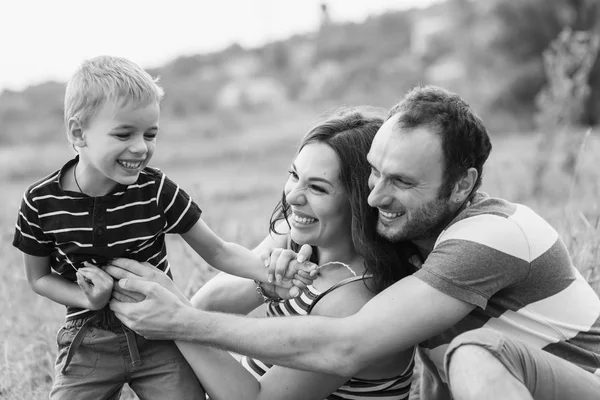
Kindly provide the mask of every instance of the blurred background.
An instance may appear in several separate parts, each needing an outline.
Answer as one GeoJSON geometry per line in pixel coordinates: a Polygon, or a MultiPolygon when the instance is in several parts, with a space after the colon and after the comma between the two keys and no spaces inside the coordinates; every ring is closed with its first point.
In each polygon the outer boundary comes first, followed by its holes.
{"type": "MultiPolygon", "coordinates": [[[[191,193],[204,211],[204,218],[222,237],[253,247],[267,234],[269,216],[279,197],[289,166],[302,135],[318,120],[341,105],[369,105],[386,111],[415,85],[434,84],[459,93],[487,123],[494,147],[484,175],[484,191],[532,206],[558,229],[570,249],[575,264],[598,292],[600,285],[597,263],[599,224],[598,124],[600,120],[600,4],[594,0],[355,0],[226,0],[214,1],[156,0],[52,1],[23,0],[2,5],[0,32],[0,182],[3,190],[0,211],[0,256],[5,265],[0,270],[0,302],[3,316],[0,326],[0,398],[22,399],[45,398],[52,381],[56,334],[65,310],[30,291],[22,271],[20,256],[11,244],[18,206],[26,185],[60,167],[73,153],[67,143],[62,122],[64,87],[69,75],[83,59],[102,54],[124,56],[137,62],[159,79],[167,94],[162,105],[161,130],[153,165],[160,168],[191,193]]],[[[169,239],[169,252],[177,283],[190,295],[216,272],[175,237],[169,239]]]]}

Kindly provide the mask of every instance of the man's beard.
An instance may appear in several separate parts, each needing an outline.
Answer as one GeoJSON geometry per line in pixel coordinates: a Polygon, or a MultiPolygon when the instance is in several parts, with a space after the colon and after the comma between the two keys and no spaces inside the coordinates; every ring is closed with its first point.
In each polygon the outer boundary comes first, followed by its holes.
{"type": "Polygon", "coordinates": [[[455,216],[450,209],[449,200],[437,197],[435,199],[425,204],[418,209],[410,213],[410,219],[408,219],[409,214],[407,212],[402,218],[407,218],[400,226],[386,225],[379,220],[377,226],[377,231],[379,235],[392,242],[422,240],[436,238],[455,216]]]}

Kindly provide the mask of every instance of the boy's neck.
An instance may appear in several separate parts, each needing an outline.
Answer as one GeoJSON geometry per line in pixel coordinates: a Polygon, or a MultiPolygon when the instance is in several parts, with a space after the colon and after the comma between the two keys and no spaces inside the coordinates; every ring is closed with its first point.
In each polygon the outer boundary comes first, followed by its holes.
{"type": "Polygon", "coordinates": [[[81,161],[78,161],[69,171],[65,171],[66,173],[65,179],[63,183],[65,189],[68,190],[78,192],[93,197],[100,197],[106,195],[112,191],[117,185],[114,181],[106,179],[98,179],[91,177],[89,173],[86,174],[86,171],[89,171],[81,161]]]}

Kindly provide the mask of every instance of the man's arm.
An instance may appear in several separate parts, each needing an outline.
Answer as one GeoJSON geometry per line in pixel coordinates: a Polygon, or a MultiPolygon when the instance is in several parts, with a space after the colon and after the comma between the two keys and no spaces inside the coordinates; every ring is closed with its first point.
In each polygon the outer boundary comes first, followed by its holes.
{"type": "Polygon", "coordinates": [[[145,336],[154,339],[173,339],[196,342],[247,355],[271,363],[293,368],[349,376],[390,353],[404,350],[451,327],[469,313],[475,306],[446,295],[414,277],[407,277],[382,292],[366,304],[357,314],[344,318],[331,318],[311,316],[261,319],[250,319],[238,316],[200,311],[185,305],[169,292],[155,283],[130,279],[118,283],[126,289],[140,292],[146,295],[146,299],[138,303],[127,303],[111,302],[111,307],[125,324],[145,336]]]}

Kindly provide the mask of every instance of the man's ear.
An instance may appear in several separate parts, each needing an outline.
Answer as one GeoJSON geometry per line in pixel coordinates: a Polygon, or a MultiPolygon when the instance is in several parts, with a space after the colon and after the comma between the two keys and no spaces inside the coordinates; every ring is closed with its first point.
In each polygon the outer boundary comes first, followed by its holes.
{"type": "Polygon", "coordinates": [[[77,117],[73,117],[68,120],[67,129],[67,134],[69,142],[75,147],[85,147],[86,143],[85,142],[85,136],[83,132],[83,127],[81,123],[77,117]]]}
{"type": "Polygon", "coordinates": [[[476,182],[478,178],[478,173],[475,168],[471,167],[467,171],[456,183],[451,197],[452,200],[457,203],[463,203],[468,199],[472,192],[476,182]]]}

